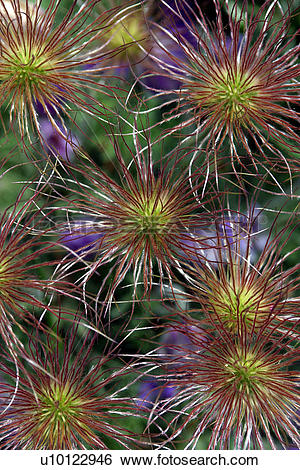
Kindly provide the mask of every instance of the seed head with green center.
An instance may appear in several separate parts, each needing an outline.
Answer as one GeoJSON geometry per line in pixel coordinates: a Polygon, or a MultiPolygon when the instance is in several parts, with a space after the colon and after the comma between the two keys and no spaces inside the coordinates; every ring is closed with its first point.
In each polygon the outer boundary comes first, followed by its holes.
{"type": "MultiPolygon", "coordinates": [[[[81,318],[77,316],[70,328],[63,330],[59,319],[56,330],[43,334],[41,330],[30,336],[28,348],[24,348],[22,356],[17,358],[19,377],[11,365],[10,359],[1,354],[1,377],[9,377],[19,383],[16,388],[13,383],[1,383],[0,397],[14,397],[1,415],[1,446],[11,449],[42,449],[46,450],[81,449],[107,449],[112,442],[120,448],[136,448],[143,439],[138,434],[127,429],[126,425],[130,416],[134,418],[137,425],[141,430],[144,420],[140,412],[136,409],[132,399],[125,397],[118,397],[119,382],[131,372],[130,364],[118,367],[114,361],[110,367],[109,354],[98,357],[93,357],[93,347],[97,337],[87,331],[85,335],[80,334],[82,342],[78,342],[81,318]]],[[[130,385],[130,378],[128,378],[128,388],[130,385]]],[[[106,349],[110,350],[109,343],[106,349]]],[[[124,381],[122,387],[124,392],[124,381]]]]}
{"type": "Polygon", "coordinates": [[[41,140],[43,140],[39,127],[39,117],[37,109],[41,108],[59,134],[67,140],[68,127],[74,123],[74,113],[84,112],[101,120],[106,112],[100,99],[96,97],[97,93],[113,96],[116,91],[120,99],[122,92],[120,87],[115,88],[98,80],[99,75],[102,71],[102,59],[115,54],[115,49],[103,50],[107,29],[118,13],[119,9],[111,9],[100,14],[95,9],[100,0],[86,0],[80,7],[75,0],[65,13],[62,0],[52,0],[44,10],[38,0],[32,4],[18,0],[10,3],[5,0],[0,0],[0,43],[1,47],[0,62],[0,107],[9,109],[11,122],[17,121],[23,143],[26,137],[31,141],[33,132],[37,131],[41,140]],[[6,8],[8,2],[11,8],[6,8]]]}
{"type": "Polygon", "coordinates": [[[168,412],[174,409],[175,417],[170,425],[174,430],[174,435],[178,437],[182,431],[188,427],[193,434],[187,446],[188,449],[195,449],[199,440],[205,431],[210,435],[208,449],[262,449],[269,448],[278,449],[293,444],[300,447],[299,423],[300,402],[299,397],[299,378],[295,366],[299,352],[299,331],[296,337],[286,341],[285,335],[271,335],[266,331],[261,331],[257,336],[243,332],[241,335],[232,335],[226,329],[217,331],[212,328],[206,330],[206,341],[193,334],[193,348],[189,354],[187,343],[183,342],[182,351],[176,344],[176,352],[186,358],[182,367],[178,365],[170,380],[166,374],[159,377],[168,385],[168,379],[178,392],[168,403],[168,412]],[[180,419],[176,411],[179,402],[182,405],[180,419]]]}
{"type": "MultiPolygon", "coordinates": [[[[165,62],[158,59],[157,63],[161,68],[161,75],[179,81],[181,85],[178,90],[164,91],[168,105],[172,102],[177,105],[164,116],[170,123],[173,115],[174,120],[169,132],[171,134],[182,131],[184,127],[190,138],[194,137],[198,148],[205,152],[208,164],[213,158],[215,168],[219,169],[219,161],[226,162],[230,159],[232,167],[237,177],[241,180],[239,172],[253,172],[257,177],[273,170],[273,165],[289,173],[292,186],[292,168],[299,168],[297,158],[300,143],[297,131],[299,119],[297,108],[299,97],[296,91],[299,86],[299,65],[296,61],[299,51],[295,33],[288,31],[292,13],[289,7],[284,12],[279,2],[267,0],[258,8],[251,2],[214,1],[215,19],[211,23],[200,6],[192,12],[185,0],[179,0],[174,7],[169,6],[170,26],[165,26],[165,32],[182,53],[176,55],[172,53],[172,46],[165,51],[168,58],[165,62]],[[175,21],[182,21],[189,32],[192,39],[172,26],[175,21]],[[189,23],[185,20],[183,11],[188,15],[189,23]]],[[[273,178],[279,188],[281,186],[274,171],[273,178]]]]}
{"type": "MultiPolygon", "coordinates": [[[[233,335],[245,331],[258,333],[261,328],[268,329],[273,329],[276,324],[280,328],[281,322],[287,328],[289,319],[292,325],[297,319],[296,311],[299,307],[299,300],[297,296],[297,290],[299,286],[298,265],[282,269],[282,262],[287,256],[284,251],[286,247],[286,240],[292,237],[297,227],[297,217],[293,213],[289,216],[285,227],[277,232],[277,215],[272,224],[257,232],[257,218],[251,210],[249,217],[239,212],[238,219],[248,220],[244,227],[234,221],[235,211],[228,211],[231,216],[230,229],[227,214],[222,223],[218,222],[216,227],[215,246],[216,260],[213,266],[207,264],[191,263],[191,275],[194,280],[192,291],[189,297],[192,302],[198,303],[199,315],[202,315],[217,327],[219,325],[233,335]],[[253,249],[254,240],[263,235],[267,233],[263,249],[254,256],[253,249]]],[[[291,326],[290,335],[295,326],[291,326]]]]}
{"type": "MultiPolygon", "coordinates": [[[[186,155],[176,151],[165,161],[159,154],[156,163],[152,157],[152,150],[147,149],[141,152],[141,142],[136,137],[134,150],[128,146],[125,152],[120,150],[117,138],[113,137],[114,149],[118,164],[114,172],[114,177],[109,177],[94,163],[86,164],[79,170],[75,169],[76,186],[69,185],[68,189],[70,197],[65,202],[67,210],[71,209],[87,219],[93,221],[94,230],[102,233],[101,246],[91,263],[84,265],[85,272],[84,281],[86,283],[94,272],[105,264],[109,264],[115,273],[109,296],[111,295],[130,269],[133,273],[133,290],[143,283],[142,295],[149,295],[154,281],[160,285],[164,284],[164,276],[168,276],[171,282],[171,272],[183,258],[181,251],[183,247],[183,233],[195,227],[206,226],[209,220],[213,217],[214,203],[217,193],[213,192],[207,197],[203,197],[200,204],[194,195],[197,190],[201,191],[206,182],[204,173],[201,167],[192,176],[188,176],[188,169],[182,162],[186,155]],[[82,177],[89,181],[87,185],[81,185],[82,177]],[[212,211],[205,209],[211,205],[212,211]]],[[[70,259],[70,268],[74,266],[70,259]]],[[[151,137],[145,134],[146,140],[151,137]]],[[[149,139],[149,149],[151,149],[151,143],[149,139]]]]}

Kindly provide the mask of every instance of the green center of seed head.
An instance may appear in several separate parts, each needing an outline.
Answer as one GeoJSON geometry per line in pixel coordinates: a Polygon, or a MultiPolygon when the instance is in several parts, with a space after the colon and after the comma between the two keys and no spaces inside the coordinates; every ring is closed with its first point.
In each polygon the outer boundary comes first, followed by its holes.
{"type": "Polygon", "coordinates": [[[46,74],[48,70],[50,65],[49,61],[45,55],[38,52],[31,48],[25,46],[18,50],[14,51],[14,57],[10,64],[10,68],[9,73],[11,78],[13,78],[18,85],[24,88],[33,84],[38,84],[46,74]]]}
{"type": "Polygon", "coordinates": [[[82,401],[74,394],[68,384],[62,385],[54,382],[50,384],[48,389],[44,390],[43,396],[40,397],[41,407],[41,413],[42,421],[49,420],[55,430],[61,424],[68,424],[69,419],[78,414],[82,405],[82,401]]]}
{"type": "Polygon", "coordinates": [[[243,121],[247,112],[255,107],[255,103],[253,99],[257,94],[256,86],[258,81],[254,78],[250,78],[246,71],[242,74],[239,70],[233,71],[222,70],[212,88],[212,96],[209,100],[211,104],[215,104],[219,106],[224,118],[228,119],[232,122],[239,122],[243,123],[243,121]]]}
{"type": "Polygon", "coordinates": [[[249,395],[255,387],[256,389],[260,383],[263,387],[264,379],[268,374],[270,372],[268,367],[262,363],[262,361],[256,358],[252,352],[249,352],[244,356],[241,351],[237,351],[237,354],[235,358],[231,357],[229,358],[228,362],[225,366],[228,377],[227,382],[234,384],[238,392],[245,392],[249,395]]]}
{"type": "Polygon", "coordinates": [[[164,207],[164,202],[161,197],[157,197],[154,193],[150,198],[143,201],[138,208],[135,213],[134,218],[134,224],[136,228],[139,232],[143,234],[154,235],[163,233],[169,219],[164,207]]]}
{"type": "Polygon", "coordinates": [[[236,331],[242,324],[247,327],[252,327],[253,323],[257,321],[257,326],[259,324],[258,320],[268,315],[268,308],[267,303],[262,297],[261,292],[256,285],[250,287],[246,285],[242,287],[235,287],[234,289],[232,282],[228,282],[227,289],[219,287],[218,290],[215,294],[214,309],[217,314],[230,330],[236,331]]]}

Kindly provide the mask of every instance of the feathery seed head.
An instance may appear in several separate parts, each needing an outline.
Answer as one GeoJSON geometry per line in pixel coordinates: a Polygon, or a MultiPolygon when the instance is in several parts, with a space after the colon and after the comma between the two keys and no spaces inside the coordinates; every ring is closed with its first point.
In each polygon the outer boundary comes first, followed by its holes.
{"type": "Polygon", "coordinates": [[[215,325],[222,325],[221,327],[234,334],[244,331],[258,332],[261,328],[271,328],[281,323],[283,319],[296,318],[294,311],[299,304],[296,294],[299,284],[299,279],[296,274],[297,267],[292,267],[285,270],[282,267],[282,259],[284,259],[285,237],[290,237],[296,228],[296,218],[293,213],[288,220],[287,225],[276,234],[276,218],[268,230],[268,235],[264,240],[264,244],[258,257],[253,258],[252,253],[253,245],[252,240],[261,232],[263,236],[266,229],[252,233],[253,228],[257,226],[257,221],[250,216],[245,227],[231,228],[235,225],[225,217],[222,227],[218,224],[216,240],[216,262],[212,264],[200,264],[194,261],[194,272],[190,271],[194,280],[193,293],[190,299],[201,304],[200,310],[204,312],[215,325]]]}
{"type": "MultiPolygon", "coordinates": [[[[116,277],[113,283],[113,291],[131,267],[134,273],[134,289],[139,282],[139,276],[143,273],[145,291],[149,293],[154,269],[159,269],[161,283],[164,270],[169,275],[174,266],[183,259],[182,252],[185,248],[182,241],[187,230],[206,225],[213,216],[212,212],[205,211],[206,206],[212,206],[216,193],[210,194],[208,200],[203,197],[200,205],[192,190],[200,190],[206,182],[202,166],[190,178],[181,162],[183,156],[175,150],[166,163],[163,159],[153,162],[151,152],[141,151],[139,139],[135,138],[135,150],[129,152],[130,164],[126,163],[114,136],[113,138],[115,151],[118,162],[118,168],[113,177],[109,177],[94,163],[88,168],[86,164],[79,172],[89,181],[89,185],[81,186],[80,179],[76,177],[76,186],[69,185],[68,189],[75,197],[73,203],[68,197],[66,210],[72,206],[72,214],[77,211],[81,215],[94,221],[91,233],[102,234],[100,250],[93,259],[93,264],[84,268],[88,271],[84,281],[102,265],[113,262],[116,269],[116,277]]],[[[149,140],[149,150],[152,145],[149,140]]],[[[190,258],[190,253],[186,257],[190,258]]]]}
{"type": "MultiPolygon", "coordinates": [[[[300,438],[298,429],[300,404],[298,391],[299,385],[298,373],[294,368],[300,350],[296,345],[299,337],[286,341],[285,336],[278,335],[276,339],[265,331],[257,336],[243,332],[234,336],[223,330],[219,336],[213,327],[207,331],[210,340],[201,344],[201,348],[187,356],[186,347],[181,349],[188,359],[169,380],[176,386],[177,394],[168,403],[170,409],[183,403],[181,414],[184,423],[178,423],[179,419],[175,417],[171,424],[176,428],[173,434],[178,435],[178,430],[194,426],[193,437],[187,446],[194,449],[200,437],[207,429],[212,429],[208,449],[234,449],[263,448],[270,445],[274,449],[287,446],[290,441],[300,447],[300,438]]],[[[161,375],[161,380],[167,380],[167,375],[161,375]]]]}
{"type": "MultiPolygon", "coordinates": [[[[295,351],[290,354],[285,351],[284,341],[269,349],[267,345],[270,338],[262,335],[257,341],[258,345],[243,343],[240,337],[236,344],[227,339],[230,347],[226,348],[222,344],[222,353],[217,346],[200,374],[202,384],[206,367],[211,380],[209,388],[214,397],[212,401],[207,395],[207,404],[213,407],[213,402],[218,403],[224,414],[224,419],[215,411],[212,417],[216,418],[212,441],[216,444],[219,439],[229,442],[229,436],[235,437],[236,446],[243,433],[242,429],[244,425],[252,435],[251,444],[255,447],[263,446],[260,435],[267,429],[273,429],[278,439],[283,443],[287,435],[299,444],[299,435],[293,421],[297,419],[297,408],[299,411],[299,401],[297,397],[297,374],[292,369],[292,363],[296,360],[295,351]],[[213,363],[215,368],[215,378],[212,377],[213,363]],[[281,430],[276,429],[280,422],[281,430]],[[287,371],[290,365],[292,370],[287,371]]],[[[268,439],[273,447],[274,445],[271,435],[267,432],[268,439]]]]}
{"type": "MultiPolygon", "coordinates": [[[[107,17],[112,21],[118,9],[105,11],[95,17],[96,6],[101,0],[87,0],[80,7],[75,0],[63,19],[59,18],[63,0],[54,0],[42,11],[41,2],[37,2],[32,6],[27,2],[15,1],[10,3],[10,9],[5,8],[5,0],[0,0],[0,42],[1,46],[0,61],[0,89],[1,93],[0,106],[8,105],[11,121],[17,121],[22,139],[27,136],[31,142],[31,130],[37,131],[41,141],[44,141],[40,129],[38,107],[43,110],[43,117],[47,117],[59,133],[67,139],[67,130],[74,119],[73,113],[79,110],[101,119],[104,106],[96,96],[96,92],[110,94],[114,88],[99,82],[95,76],[102,72],[102,59],[114,54],[114,49],[103,51],[98,42],[105,34],[107,27],[107,17]],[[97,69],[90,70],[90,66],[97,63],[97,69]]],[[[122,88],[118,88],[119,95],[122,88]]]]}
{"type": "Polygon", "coordinates": [[[195,84],[191,91],[191,95],[202,109],[207,111],[207,115],[219,114],[219,122],[230,122],[230,126],[242,126],[247,127],[249,120],[249,113],[257,110],[255,99],[257,97],[258,79],[250,76],[247,72],[242,73],[239,69],[235,70],[220,69],[215,71],[215,75],[208,84],[203,83],[195,84]]]}
{"type": "MultiPolygon", "coordinates": [[[[27,187],[24,187],[14,205],[5,211],[0,217],[0,333],[5,342],[10,335],[11,325],[19,325],[24,321],[30,324],[35,324],[38,320],[32,312],[44,310],[55,312],[55,308],[51,308],[46,295],[46,291],[54,293],[58,285],[67,293],[69,283],[61,281],[48,282],[46,272],[49,276],[54,263],[45,257],[53,247],[47,236],[48,232],[44,224],[45,220],[42,211],[36,209],[38,191],[24,203],[24,197],[27,187]],[[38,274],[40,269],[44,270],[45,278],[41,279],[38,274]]],[[[48,226],[51,215],[48,211],[47,220],[48,226]]],[[[71,285],[72,292],[75,286],[71,285]]]]}
{"type": "MultiPolygon", "coordinates": [[[[130,366],[116,369],[115,364],[112,372],[109,368],[109,356],[101,356],[91,365],[91,353],[96,337],[91,334],[86,335],[81,344],[77,343],[77,335],[80,319],[78,316],[63,338],[58,327],[56,337],[52,332],[45,335],[40,332],[30,338],[28,351],[23,351],[22,358],[16,358],[20,374],[18,386],[14,391],[14,385],[4,383],[1,392],[6,396],[16,395],[1,418],[1,435],[8,435],[6,444],[8,448],[37,449],[85,449],[89,447],[97,449],[107,449],[107,441],[112,441],[126,449],[129,443],[134,446],[140,441],[138,435],[126,429],[126,418],[133,415],[138,421],[143,419],[130,398],[117,398],[117,380],[130,372],[130,366]]],[[[0,369],[2,374],[15,378],[15,373],[8,359],[2,358],[0,369]]]]}
{"type": "Polygon", "coordinates": [[[227,279],[227,283],[218,283],[217,278],[213,280],[217,283],[214,289],[213,287],[212,295],[210,300],[212,309],[219,319],[231,330],[235,331],[243,325],[248,328],[259,327],[262,321],[268,319],[271,313],[273,297],[268,295],[267,286],[263,284],[261,279],[249,284],[246,282],[240,286],[235,279],[227,279]]]}
{"type": "MultiPolygon", "coordinates": [[[[201,6],[192,12],[185,0],[180,0],[173,8],[169,7],[170,24],[180,18],[184,21],[184,10],[188,15],[184,22],[196,44],[184,36],[179,29],[169,33],[170,40],[182,51],[182,55],[174,55],[172,46],[167,51],[171,65],[166,61],[156,60],[162,75],[180,81],[181,89],[163,93],[171,95],[167,102],[174,101],[174,116],[181,119],[180,123],[175,122],[171,132],[187,127],[192,135],[204,137],[200,147],[206,149],[207,157],[217,154],[226,158],[230,155],[233,168],[237,173],[236,165],[241,164],[248,173],[249,167],[246,162],[251,159],[255,173],[257,172],[256,162],[266,162],[279,165],[290,171],[297,163],[294,157],[288,157],[288,153],[299,154],[299,136],[297,132],[299,117],[297,106],[299,99],[297,93],[299,66],[295,61],[299,51],[295,35],[289,32],[290,12],[289,6],[285,13],[278,2],[267,0],[256,10],[253,2],[243,2],[214,1],[215,17],[213,21],[208,20],[201,6]]],[[[167,114],[169,121],[172,115],[172,111],[167,114]]]]}

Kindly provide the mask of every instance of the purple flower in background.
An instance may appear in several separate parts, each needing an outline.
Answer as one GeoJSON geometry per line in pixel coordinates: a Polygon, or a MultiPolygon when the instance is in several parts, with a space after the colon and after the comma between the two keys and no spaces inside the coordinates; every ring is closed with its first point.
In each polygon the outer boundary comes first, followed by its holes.
{"type": "Polygon", "coordinates": [[[166,401],[171,398],[176,394],[176,387],[171,385],[167,385],[163,382],[155,378],[151,379],[153,380],[148,379],[141,382],[138,395],[140,396],[136,401],[137,406],[140,408],[151,408],[158,404],[162,406],[164,401],[166,401]]]}
{"type": "Polygon", "coordinates": [[[207,338],[205,334],[205,330],[197,324],[185,323],[169,327],[162,337],[161,344],[162,342],[162,348],[160,349],[160,353],[163,358],[165,363],[169,369],[178,369],[185,366],[183,365],[192,359],[201,348],[201,344],[205,345],[207,342],[207,338]]]}
{"type": "MultiPolygon", "coordinates": [[[[46,101],[43,105],[39,100],[35,100],[34,107],[39,117],[44,118],[50,115],[50,116],[55,117],[57,114],[57,112],[52,104],[48,101],[46,101]]],[[[64,91],[61,89],[60,87],[60,91],[64,91]]]]}
{"type": "MultiPolygon", "coordinates": [[[[143,70],[141,66],[138,68],[140,73],[144,72],[144,76],[142,76],[141,81],[148,89],[154,92],[156,91],[178,89],[181,85],[180,81],[170,77],[171,76],[165,76],[161,73],[161,69],[158,69],[157,64],[158,62],[163,69],[165,63],[168,68],[176,67],[177,65],[175,61],[169,56],[169,50],[171,47],[173,56],[180,60],[184,58],[184,53],[182,49],[174,45],[174,42],[164,31],[158,30],[153,38],[152,48],[147,63],[143,64],[143,70]]],[[[176,34],[177,28],[173,31],[171,27],[168,32],[176,34]]],[[[181,29],[181,33],[184,37],[185,30],[181,29]]]]}
{"type": "Polygon", "coordinates": [[[223,216],[222,219],[216,222],[216,228],[208,229],[198,229],[182,235],[182,240],[181,249],[184,261],[196,263],[205,264],[209,263],[212,267],[216,268],[221,261],[226,261],[228,250],[242,257],[246,257],[250,255],[250,261],[256,259],[263,250],[268,238],[268,232],[261,226],[262,214],[261,210],[254,208],[247,215],[235,213],[223,216]]]}
{"type": "Polygon", "coordinates": [[[74,156],[74,146],[78,146],[78,139],[71,134],[67,136],[60,124],[56,122],[57,129],[46,116],[39,120],[41,141],[44,148],[46,152],[51,154],[51,155],[60,157],[67,161],[71,161],[74,156]]]}
{"type": "Polygon", "coordinates": [[[209,230],[199,229],[192,232],[188,233],[182,235],[182,242],[181,249],[183,256],[183,260],[190,261],[200,263],[210,263],[215,266],[218,261],[218,242],[215,230],[209,230]]]}
{"type": "Polygon", "coordinates": [[[152,408],[154,405],[159,406],[163,406],[165,402],[173,398],[177,392],[177,387],[173,384],[172,379],[176,371],[184,369],[185,365],[194,357],[196,358],[201,348],[201,344],[206,344],[207,340],[204,330],[198,324],[186,323],[185,322],[169,327],[161,338],[161,347],[159,350],[160,357],[169,374],[163,380],[158,377],[154,377],[151,379],[147,379],[141,382],[137,404],[141,408],[152,408]]]}
{"type": "MultiPolygon", "coordinates": [[[[170,68],[177,65],[168,53],[172,51],[172,55],[179,59],[184,59],[184,54],[181,48],[177,46],[171,37],[177,36],[180,30],[180,36],[185,37],[196,46],[194,38],[186,24],[175,14],[173,22],[167,26],[164,23],[168,14],[164,4],[160,2],[143,2],[143,4],[125,5],[109,25],[105,37],[105,50],[115,49],[115,54],[107,59],[107,67],[105,59],[100,63],[103,73],[113,74],[127,79],[132,74],[147,88],[151,91],[177,89],[181,83],[171,77],[164,76],[158,63],[162,66],[167,63],[170,68]],[[160,28],[163,23],[165,28],[160,28]]],[[[97,70],[99,63],[91,61],[85,69],[97,70]]]]}
{"type": "Polygon", "coordinates": [[[235,253],[239,253],[242,257],[247,255],[247,248],[249,244],[247,227],[247,216],[240,214],[235,216],[226,216],[222,219],[220,223],[217,223],[217,228],[218,234],[220,238],[220,243],[223,249],[224,253],[224,257],[226,257],[226,250],[230,245],[230,250],[235,253]]]}
{"type": "Polygon", "coordinates": [[[93,227],[91,222],[87,221],[79,221],[74,224],[69,226],[67,232],[63,232],[62,236],[59,241],[66,248],[73,254],[79,258],[85,260],[91,260],[100,249],[103,239],[104,234],[98,231],[97,232],[97,228],[93,227]]]}
{"type": "MultiPolygon", "coordinates": [[[[36,100],[34,104],[35,109],[38,115],[39,130],[41,143],[45,151],[49,154],[56,157],[61,157],[63,160],[70,161],[74,158],[74,147],[77,147],[79,143],[78,139],[67,130],[57,119],[57,112],[53,105],[48,101],[42,104],[40,101],[36,100]],[[51,122],[51,118],[53,118],[53,122],[51,122]]],[[[63,91],[63,87],[58,87],[59,91],[63,91]]]]}
{"type": "MultiPolygon", "coordinates": [[[[175,11],[169,9],[174,7],[175,1],[169,1],[165,2],[157,2],[159,11],[158,17],[158,21],[152,21],[149,17],[149,22],[151,34],[151,49],[147,66],[145,72],[150,72],[149,75],[146,73],[142,80],[143,84],[152,91],[171,90],[180,88],[181,82],[167,74],[161,73],[165,66],[169,70],[173,68],[176,70],[178,66],[177,61],[184,60],[185,53],[181,46],[177,44],[177,40],[180,42],[183,38],[195,47],[197,47],[197,39],[189,27],[190,15],[179,16],[175,11]]],[[[189,2],[189,12],[193,18],[196,7],[197,0],[189,2]]]]}
{"type": "Polygon", "coordinates": [[[199,4],[205,3],[205,0],[186,0],[180,1],[183,7],[180,12],[180,16],[178,13],[178,0],[158,0],[157,5],[161,12],[162,22],[170,22],[170,16],[173,23],[178,27],[183,27],[193,19],[194,19],[197,12],[199,8],[199,4]]]}
{"type": "Polygon", "coordinates": [[[238,253],[241,257],[246,257],[250,255],[250,260],[252,261],[258,257],[263,250],[268,239],[268,232],[262,226],[262,211],[254,207],[247,215],[243,214],[233,214],[230,216],[225,216],[220,223],[217,223],[217,230],[220,238],[224,253],[224,257],[226,257],[226,251],[230,245],[231,253],[238,253]]]}

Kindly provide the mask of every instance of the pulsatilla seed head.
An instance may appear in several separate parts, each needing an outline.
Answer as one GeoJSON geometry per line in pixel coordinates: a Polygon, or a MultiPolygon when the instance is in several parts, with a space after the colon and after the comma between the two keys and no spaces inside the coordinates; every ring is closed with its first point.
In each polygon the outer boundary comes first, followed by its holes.
{"type": "MultiPolygon", "coordinates": [[[[233,169],[237,173],[240,164],[247,173],[250,167],[259,176],[257,165],[267,163],[269,170],[275,165],[289,171],[294,167],[298,168],[299,135],[297,133],[299,117],[297,110],[299,99],[296,90],[298,86],[299,66],[295,59],[299,52],[299,46],[296,41],[296,33],[289,32],[289,25],[292,14],[288,7],[285,13],[277,1],[267,0],[256,10],[252,1],[233,2],[217,0],[213,2],[215,10],[213,22],[209,21],[201,6],[192,11],[185,0],[181,0],[169,8],[170,23],[163,28],[175,46],[181,49],[181,54],[176,56],[172,51],[172,47],[164,49],[172,65],[165,61],[157,59],[157,66],[162,68],[161,75],[180,81],[180,89],[167,92],[161,88],[162,93],[171,95],[166,102],[175,101],[174,111],[166,113],[168,121],[173,114],[180,123],[174,122],[172,133],[185,127],[190,129],[191,134],[196,136],[199,147],[206,150],[207,160],[217,154],[226,158],[230,157],[233,169]],[[181,19],[191,34],[190,39],[178,29],[171,28],[175,21],[181,19]],[[203,139],[201,144],[198,137],[202,135],[203,139]],[[183,11],[188,15],[188,22],[183,11]]],[[[158,36],[160,28],[156,31],[153,25],[154,35],[158,36]]]]}
{"type": "MultiPolygon", "coordinates": [[[[231,126],[242,126],[246,127],[250,121],[252,112],[258,111],[256,99],[259,95],[259,78],[250,76],[247,71],[240,71],[239,68],[233,69],[228,70],[224,69],[215,70],[215,75],[214,80],[211,80],[209,84],[202,83],[196,84],[191,89],[191,96],[194,100],[203,110],[203,114],[212,115],[215,113],[219,120],[219,124],[229,122],[231,126]]],[[[216,119],[216,126],[218,124],[216,119]]]]}
{"type": "MultiPolygon", "coordinates": [[[[67,140],[68,130],[74,119],[74,111],[84,111],[101,119],[103,106],[94,96],[96,92],[108,94],[113,93],[113,88],[99,83],[95,76],[102,72],[102,58],[106,59],[116,51],[110,47],[103,52],[103,36],[109,24],[113,22],[117,9],[110,9],[99,14],[95,9],[100,0],[88,0],[80,7],[74,2],[62,20],[58,18],[58,12],[62,5],[62,0],[53,1],[43,10],[39,1],[32,5],[18,0],[11,2],[0,0],[0,106],[7,106],[10,111],[10,119],[18,124],[23,143],[26,136],[31,143],[31,131],[37,132],[40,140],[44,140],[40,130],[39,115],[42,109],[43,117],[47,117],[58,133],[67,140]],[[91,67],[97,64],[97,69],[91,67]]],[[[119,97],[122,89],[118,87],[119,97]]]]}
{"type": "MultiPolygon", "coordinates": [[[[288,446],[289,441],[300,447],[299,422],[299,381],[295,365],[300,350],[291,343],[299,341],[299,334],[289,341],[283,336],[272,337],[266,330],[255,336],[244,332],[235,336],[224,330],[220,334],[211,328],[208,335],[209,340],[201,343],[201,346],[188,355],[186,346],[178,347],[178,354],[185,354],[186,360],[182,367],[178,368],[170,380],[177,390],[177,394],[168,403],[170,410],[183,402],[182,419],[175,417],[171,424],[175,427],[174,435],[178,435],[188,425],[195,429],[187,448],[195,448],[200,436],[209,429],[211,433],[208,449],[234,449],[265,448],[266,444],[274,449],[288,446]]],[[[163,375],[160,380],[168,378],[163,375]]]]}
{"type": "MultiPolygon", "coordinates": [[[[101,266],[109,263],[116,273],[112,286],[113,292],[130,268],[134,273],[134,290],[143,276],[144,293],[150,292],[155,270],[159,270],[159,282],[163,282],[163,272],[168,273],[183,260],[183,233],[196,227],[206,226],[209,220],[213,217],[212,212],[203,210],[207,206],[214,207],[212,202],[218,195],[212,192],[207,198],[203,197],[200,205],[193,192],[202,189],[206,182],[203,167],[198,168],[190,178],[188,174],[188,169],[180,163],[186,157],[176,150],[168,160],[153,161],[151,152],[146,150],[141,151],[141,143],[137,137],[134,150],[127,148],[128,154],[121,152],[116,137],[112,137],[116,156],[118,163],[113,177],[109,177],[93,162],[79,170],[80,174],[89,180],[89,185],[81,185],[81,178],[76,177],[76,186],[69,185],[68,189],[72,200],[66,201],[66,210],[72,206],[72,213],[79,211],[80,216],[93,221],[90,229],[91,233],[102,233],[101,243],[97,252],[93,252],[93,262],[85,266],[86,272],[85,281],[101,266]]],[[[150,137],[145,133],[147,141],[150,137]]],[[[152,142],[149,140],[149,150],[152,142]]],[[[188,251],[186,257],[190,258],[188,251]]],[[[74,174],[78,172],[76,167],[74,174]]]]}
{"type": "Polygon", "coordinates": [[[239,214],[239,219],[244,220],[243,225],[234,222],[234,214],[230,213],[230,219],[226,215],[222,223],[217,222],[217,229],[215,237],[215,250],[216,258],[213,265],[201,264],[195,261],[191,265],[191,272],[194,282],[190,299],[199,304],[198,308],[215,327],[219,325],[221,329],[226,329],[231,335],[246,331],[258,334],[261,329],[273,329],[276,325],[280,330],[280,324],[285,324],[287,334],[292,334],[297,318],[296,311],[299,305],[299,300],[296,294],[299,285],[298,266],[293,266],[287,269],[282,269],[282,259],[286,258],[284,253],[286,241],[294,232],[297,226],[295,214],[291,214],[285,227],[277,233],[277,216],[270,226],[261,230],[257,230],[257,218],[251,213],[248,218],[243,214],[239,214]],[[254,255],[254,242],[259,236],[263,236],[263,249],[254,255]],[[291,331],[288,331],[287,324],[283,321],[290,321],[291,331]]]}
{"type": "MultiPolygon", "coordinates": [[[[270,337],[261,335],[250,344],[244,344],[239,340],[235,345],[227,339],[229,345],[228,350],[224,347],[222,358],[216,361],[216,378],[211,383],[210,391],[216,394],[215,398],[223,408],[224,416],[223,425],[221,416],[217,417],[223,437],[229,437],[230,433],[238,440],[238,432],[234,431],[236,425],[240,432],[244,424],[252,434],[252,445],[259,447],[263,445],[259,436],[266,429],[276,429],[278,422],[282,423],[280,432],[276,432],[278,440],[283,442],[287,435],[299,444],[299,435],[293,421],[297,419],[297,408],[299,411],[299,401],[297,397],[297,384],[296,375],[293,371],[288,369],[295,359],[295,351],[289,355],[285,349],[284,340],[276,342],[271,348],[267,346],[270,337]],[[269,409],[265,406],[265,402],[271,404],[269,409]],[[231,403],[226,405],[226,398],[231,403]],[[229,428],[226,431],[226,421],[229,428]],[[253,343],[258,342],[258,347],[253,343]]],[[[269,434],[268,439],[273,447],[272,438],[269,434]]],[[[217,346],[215,353],[220,353],[217,346]]],[[[208,368],[213,366],[210,362],[208,368]]]]}
{"type": "Polygon", "coordinates": [[[252,283],[246,283],[239,285],[236,279],[227,279],[226,283],[218,282],[217,277],[215,280],[216,284],[212,291],[211,304],[211,310],[230,330],[235,331],[242,327],[251,328],[257,328],[270,317],[272,309],[273,293],[270,296],[266,285],[262,284],[262,279],[252,283]]]}
{"type": "Polygon", "coordinates": [[[8,404],[1,418],[1,444],[12,449],[84,449],[88,447],[93,449],[106,449],[109,442],[113,441],[122,448],[128,448],[129,443],[135,448],[143,438],[127,429],[126,420],[130,414],[138,420],[144,420],[130,398],[117,398],[118,380],[130,373],[130,365],[110,370],[109,355],[98,357],[91,367],[91,356],[96,336],[89,334],[85,336],[82,343],[78,343],[78,326],[81,320],[78,316],[62,338],[59,325],[55,339],[52,331],[44,335],[39,331],[29,338],[29,346],[23,350],[23,356],[16,359],[20,377],[16,378],[16,373],[10,360],[1,355],[0,371],[2,377],[8,376],[19,382],[16,388],[14,384],[1,383],[0,398],[15,397],[8,404]],[[4,445],[3,436],[7,437],[4,445]]]}
{"type": "MultiPolygon", "coordinates": [[[[41,279],[37,274],[41,268],[50,276],[53,264],[47,257],[53,246],[47,235],[48,231],[43,224],[43,216],[41,211],[36,209],[38,197],[38,192],[24,202],[24,195],[27,189],[26,185],[16,199],[16,203],[4,211],[0,218],[0,335],[7,345],[11,334],[13,334],[12,343],[19,344],[17,336],[12,333],[12,325],[24,327],[24,322],[28,324],[36,324],[38,320],[35,315],[42,310],[49,311],[56,315],[56,308],[50,307],[46,292],[50,290],[54,293],[59,285],[67,295],[68,283],[56,280],[51,285],[45,274],[45,279],[41,279]]],[[[74,286],[69,285],[73,291],[74,286]]]]}

